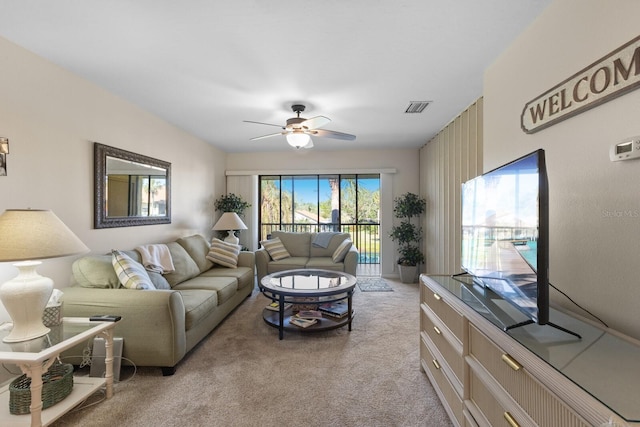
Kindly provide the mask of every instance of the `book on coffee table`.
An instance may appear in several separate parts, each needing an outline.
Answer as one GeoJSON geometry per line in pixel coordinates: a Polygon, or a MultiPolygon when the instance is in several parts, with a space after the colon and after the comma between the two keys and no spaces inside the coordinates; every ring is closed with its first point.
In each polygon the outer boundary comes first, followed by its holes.
{"type": "Polygon", "coordinates": [[[300,318],[295,316],[291,316],[290,321],[291,324],[304,328],[306,328],[313,325],[317,323],[319,321],[316,319],[308,319],[300,318]]]}
{"type": "MultiPolygon", "coordinates": [[[[279,311],[279,302],[275,301],[266,306],[265,308],[272,311],[279,311]]],[[[285,311],[291,307],[293,305],[289,303],[285,303],[284,308],[285,311]]]]}
{"type": "Polygon", "coordinates": [[[318,310],[300,310],[295,316],[299,318],[308,319],[320,319],[322,318],[322,314],[323,313],[318,310]]]}
{"type": "Polygon", "coordinates": [[[341,318],[346,316],[348,313],[348,301],[338,301],[331,303],[327,303],[319,305],[318,310],[327,315],[331,317],[341,318]]]}

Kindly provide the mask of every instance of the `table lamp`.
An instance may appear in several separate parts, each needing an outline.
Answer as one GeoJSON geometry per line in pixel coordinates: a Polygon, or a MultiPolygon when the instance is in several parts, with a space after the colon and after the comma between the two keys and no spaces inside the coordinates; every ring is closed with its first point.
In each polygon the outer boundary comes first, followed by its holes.
{"type": "Polygon", "coordinates": [[[51,330],[43,325],[42,316],[53,289],[53,281],[38,274],[35,269],[41,264],[41,259],[69,256],[90,251],[69,228],[50,210],[17,210],[10,209],[0,215],[0,262],[19,261],[13,265],[19,270],[18,276],[0,285],[0,299],[12,320],[14,326],[8,336],[3,339],[4,342],[20,342],[33,339],[46,334],[51,330]]]}
{"type": "Polygon", "coordinates": [[[247,229],[246,225],[243,222],[237,214],[233,212],[225,212],[216,223],[213,228],[213,230],[220,231],[228,230],[228,236],[223,240],[228,243],[239,244],[239,238],[235,236],[234,231],[239,230],[247,229]]]}

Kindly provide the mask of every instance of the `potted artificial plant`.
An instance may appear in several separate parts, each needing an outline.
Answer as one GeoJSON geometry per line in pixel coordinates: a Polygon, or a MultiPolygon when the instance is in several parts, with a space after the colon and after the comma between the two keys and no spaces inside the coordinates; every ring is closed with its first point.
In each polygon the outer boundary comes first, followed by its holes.
{"type": "MultiPolygon", "coordinates": [[[[245,210],[251,206],[251,204],[243,200],[241,196],[238,196],[233,193],[231,193],[222,196],[215,200],[214,205],[216,211],[221,211],[223,214],[227,212],[231,212],[236,213],[241,219],[244,215],[245,210]]],[[[221,232],[221,236],[223,236],[225,232],[221,232]]]]}
{"type": "Polygon", "coordinates": [[[417,217],[425,211],[426,207],[426,201],[415,194],[411,193],[407,193],[394,200],[394,213],[395,217],[401,220],[400,224],[392,227],[390,234],[392,241],[397,242],[399,246],[398,250],[399,254],[398,263],[401,281],[404,283],[413,283],[417,275],[418,265],[424,262],[424,255],[420,248],[419,243],[422,238],[422,228],[418,225],[412,224],[412,218],[417,217]]]}
{"type": "Polygon", "coordinates": [[[242,217],[246,209],[252,205],[242,199],[242,197],[238,196],[233,193],[231,193],[222,196],[214,201],[214,206],[216,211],[227,212],[234,212],[242,217]]]}

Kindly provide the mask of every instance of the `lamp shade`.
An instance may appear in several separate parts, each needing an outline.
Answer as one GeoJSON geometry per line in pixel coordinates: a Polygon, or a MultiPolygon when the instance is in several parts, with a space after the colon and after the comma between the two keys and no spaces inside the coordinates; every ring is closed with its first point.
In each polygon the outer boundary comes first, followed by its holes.
{"type": "Polygon", "coordinates": [[[0,285],[0,299],[14,323],[10,334],[3,338],[4,342],[23,342],[43,336],[51,330],[42,323],[43,312],[53,289],[53,281],[38,274],[35,269],[41,264],[40,259],[67,256],[90,251],[61,220],[49,210],[6,210],[0,217],[0,262],[19,261],[13,265],[19,270],[18,276],[0,285]]]}
{"type": "Polygon", "coordinates": [[[213,228],[213,230],[242,230],[247,229],[246,225],[243,222],[238,215],[234,212],[225,212],[216,223],[213,228]]]}
{"type": "Polygon", "coordinates": [[[6,210],[0,217],[0,262],[34,260],[67,256],[90,251],[85,244],[50,210],[6,210]]]}

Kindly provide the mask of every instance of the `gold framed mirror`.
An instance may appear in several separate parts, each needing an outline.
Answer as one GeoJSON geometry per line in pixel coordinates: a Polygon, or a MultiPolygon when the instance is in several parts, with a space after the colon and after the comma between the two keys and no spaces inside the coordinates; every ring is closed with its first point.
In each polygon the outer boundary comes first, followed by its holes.
{"type": "Polygon", "coordinates": [[[171,164],[167,162],[117,148],[104,145],[96,142],[94,146],[94,229],[122,227],[171,223],[171,190],[171,164]]]}

